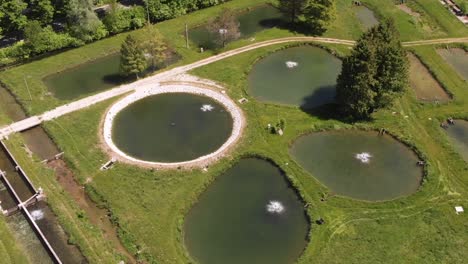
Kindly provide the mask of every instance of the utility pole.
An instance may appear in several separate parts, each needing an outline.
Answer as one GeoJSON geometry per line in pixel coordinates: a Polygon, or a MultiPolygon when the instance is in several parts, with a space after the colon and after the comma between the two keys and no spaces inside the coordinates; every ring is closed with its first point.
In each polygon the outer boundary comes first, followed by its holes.
{"type": "Polygon", "coordinates": [[[189,47],[188,32],[188,26],[186,22],[185,25],[185,31],[186,45],[187,50],[189,47]]]}

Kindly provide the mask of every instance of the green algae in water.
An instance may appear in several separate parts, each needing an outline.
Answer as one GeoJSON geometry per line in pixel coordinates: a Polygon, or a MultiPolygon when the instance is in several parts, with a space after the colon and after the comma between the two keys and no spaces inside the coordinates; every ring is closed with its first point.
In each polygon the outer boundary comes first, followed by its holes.
{"type": "MultiPolygon", "coordinates": [[[[282,13],[276,8],[270,5],[266,5],[254,8],[238,15],[238,19],[240,27],[241,38],[250,36],[257,32],[274,27],[281,24],[284,20],[282,13]]],[[[196,44],[196,45],[205,49],[213,49],[220,48],[219,44],[215,43],[216,36],[206,29],[206,24],[189,30],[189,39],[196,44]]]]}
{"type": "Polygon", "coordinates": [[[447,128],[447,132],[451,140],[453,145],[458,152],[459,152],[466,162],[468,162],[468,121],[462,120],[455,120],[455,124],[451,125],[447,128]]]}
{"type": "Polygon", "coordinates": [[[439,49],[438,48],[437,53],[445,59],[459,74],[463,79],[468,81],[468,52],[462,49],[458,48],[452,48],[450,49],[439,49]]]}
{"type": "Polygon", "coordinates": [[[375,16],[373,11],[368,8],[364,6],[356,6],[355,9],[356,15],[358,19],[364,28],[366,30],[380,23],[378,20],[375,16]]]}
{"type": "Polygon", "coordinates": [[[241,160],[222,175],[217,178],[199,198],[199,200],[186,217],[185,226],[185,243],[192,257],[201,264],[235,264],[244,263],[267,264],[281,264],[294,263],[306,246],[309,227],[303,204],[294,190],[289,185],[283,173],[271,163],[264,160],[253,158],[247,158],[241,160]],[[267,205],[272,201],[277,201],[282,205],[284,210],[280,213],[268,212],[267,205]]]}
{"type": "Polygon", "coordinates": [[[341,61],[337,58],[325,50],[317,47],[309,46],[299,46],[278,51],[262,59],[255,64],[249,76],[249,84],[250,90],[254,97],[262,101],[298,106],[305,108],[313,108],[325,104],[334,102],[334,98],[336,94],[336,80],[341,68],[341,61]]]}
{"type": "Polygon", "coordinates": [[[112,134],[113,140],[117,147],[129,155],[142,160],[160,162],[175,162],[191,160],[215,151],[227,140],[231,133],[233,119],[229,112],[218,102],[208,97],[182,93],[171,93],[151,96],[142,99],[130,105],[117,114],[114,121],[112,134]],[[201,111],[202,105],[210,105],[214,107],[211,111],[201,111]]]}
{"type": "MultiPolygon", "coordinates": [[[[64,100],[70,100],[99,92],[104,91],[130,81],[134,80],[134,76],[128,77],[123,77],[120,73],[120,53],[116,53],[90,62],[84,63],[70,69],[48,76],[43,80],[48,89],[57,99],[64,100]]],[[[155,66],[155,70],[161,69],[175,62],[180,58],[177,54],[171,53],[165,62],[155,66]]],[[[147,74],[154,70],[150,67],[142,74],[147,74]]]]}
{"type": "Polygon", "coordinates": [[[91,62],[85,63],[74,68],[49,76],[44,79],[44,82],[48,88],[56,98],[63,100],[69,100],[74,99],[86,94],[90,94],[108,89],[118,85],[124,82],[124,78],[119,75],[120,59],[120,54],[114,54],[91,62]]]}
{"type": "Polygon", "coordinates": [[[392,199],[414,193],[419,188],[423,170],[417,165],[418,157],[411,149],[391,137],[386,135],[380,136],[375,132],[353,131],[331,131],[314,133],[301,137],[292,145],[291,153],[301,166],[309,172],[334,193],[358,199],[374,201],[392,199]]]}

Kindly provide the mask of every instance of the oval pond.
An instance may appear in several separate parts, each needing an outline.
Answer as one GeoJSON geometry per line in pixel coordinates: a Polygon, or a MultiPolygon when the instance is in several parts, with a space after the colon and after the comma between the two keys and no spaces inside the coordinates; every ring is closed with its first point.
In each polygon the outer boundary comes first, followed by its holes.
{"type": "Polygon", "coordinates": [[[132,157],[147,161],[162,162],[175,162],[192,160],[215,151],[229,138],[233,127],[231,114],[218,102],[208,97],[183,93],[170,93],[146,97],[131,104],[116,115],[112,130],[112,139],[118,148],[132,157]]]}
{"type": "Polygon", "coordinates": [[[300,137],[293,145],[290,151],[299,164],[330,189],[334,193],[358,199],[374,201],[392,199],[414,193],[419,188],[423,170],[417,165],[418,157],[413,151],[400,142],[387,135],[379,136],[377,132],[351,131],[331,131],[314,133],[300,137]]]}
{"type": "Polygon", "coordinates": [[[262,101],[299,106],[305,108],[310,108],[333,102],[336,92],[335,88],[337,77],[341,69],[341,61],[330,53],[320,48],[311,46],[300,46],[282,50],[272,53],[255,64],[249,76],[249,86],[253,96],[262,101]]]}
{"type": "Polygon", "coordinates": [[[234,264],[245,263],[268,264],[281,264],[294,263],[306,246],[309,227],[303,204],[289,184],[284,174],[270,162],[254,158],[247,158],[240,161],[233,167],[217,178],[199,198],[198,202],[187,215],[185,223],[185,243],[192,257],[202,264],[234,264]]]}

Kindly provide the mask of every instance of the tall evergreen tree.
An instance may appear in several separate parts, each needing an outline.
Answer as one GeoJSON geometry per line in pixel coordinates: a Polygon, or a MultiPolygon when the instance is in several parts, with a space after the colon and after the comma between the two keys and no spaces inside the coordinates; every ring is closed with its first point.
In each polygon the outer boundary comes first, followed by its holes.
{"type": "Polygon", "coordinates": [[[408,63],[405,51],[401,45],[398,34],[393,21],[387,19],[380,24],[372,28],[361,37],[354,48],[351,55],[344,59],[341,73],[338,77],[337,82],[337,100],[342,106],[346,113],[352,117],[358,119],[369,118],[372,112],[380,108],[386,107],[392,103],[394,99],[402,95],[408,85],[408,63]]]}
{"type": "Polygon", "coordinates": [[[307,25],[313,33],[317,34],[321,34],[326,31],[327,28],[331,21],[335,18],[336,13],[335,0],[310,0],[304,12],[306,26],[307,25]]]}
{"type": "Polygon", "coordinates": [[[120,68],[121,74],[125,76],[129,76],[134,74],[138,78],[140,73],[146,69],[147,65],[147,61],[145,57],[144,53],[139,44],[136,38],[135,39],[132,35],[128,35],[123,43],[121,47],[120,54],[121,52],[120,68]]]}
{"type": "Polygon", "coordinates": [[[305,10],[308,4],[308,0],[279,0],[279,9],[290,19],[291,23],[293,23],[297,22],[300,16],[304,14],[304,10],[305,10]]]}

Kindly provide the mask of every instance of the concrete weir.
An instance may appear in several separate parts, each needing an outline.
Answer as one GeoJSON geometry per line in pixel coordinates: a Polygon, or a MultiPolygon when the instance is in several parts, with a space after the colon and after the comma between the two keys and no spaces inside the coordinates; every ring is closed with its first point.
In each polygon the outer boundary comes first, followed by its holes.
{"type": "Polygon", "coordinates": [[[241,136],[245,121],[241,109],[218,87],[212,87],[206,84],[203,89],[195,84],[185,83],[181,84],[151,85],[138,88],[134,93],[124,98],[113,105],[106,114],[103,126],[103,140],[108,151],[111,156],[120,161],[147,167],[166,168],[191,167],[204,167],[225,155],[227,152],[241,136]],[[149,161],[138,159],[127,154],[118,148],[113,141],[112,136],[113,123],[114,119],[119,112],[131,104],[146,97],[165,93],[187,93],[206,96],[211,98],[222,104],[231,115],[233,120],[233,127],[230,136],[220,148],[213,152],[189,161],[175,162],[166,163],[149,161]]]}

